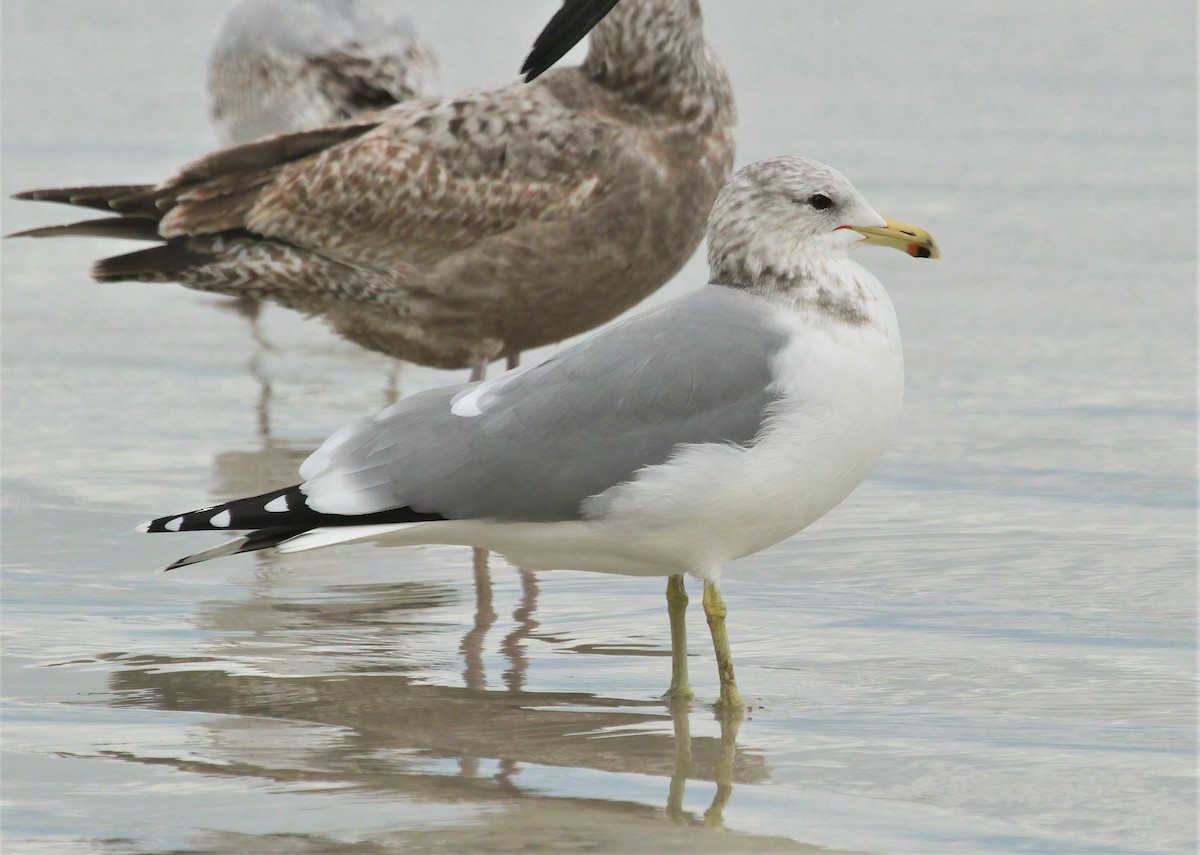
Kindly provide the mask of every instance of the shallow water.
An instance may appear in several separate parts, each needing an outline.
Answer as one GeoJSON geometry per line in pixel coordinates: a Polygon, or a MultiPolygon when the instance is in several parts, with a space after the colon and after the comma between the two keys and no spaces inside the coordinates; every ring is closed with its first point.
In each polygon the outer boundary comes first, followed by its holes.
{"type": "MultiPolygon", "coordinates": [[[[287,483],[299,461],[338,425],[401,394],[461,380],[460,374],[391,366],[278,309],[263,317],[264,345],[219,301],[169,286],[91,284],[87,264],[114,247],[95,241],[7,241],[3,247],[4,467],[4,847],[6,852],[761,851],[1181,853],[1195,851],[1195,7],[1180,1],[1145,7],[1109,0],[909,3],[707,0],[708,29],[738,88],[742,161],[798,152],[838,165],[882,213],[928,227],[945,251],[937,264],[869,250],[861,258],[888,284],[905,330],[909,385],[904,424],[878,471],[841,507],[804,534],[730,567],[724,584],[740,685],[754,709],[735,734],[699,703],[674,719],[656,699],[670,671],[662,581],[567,573],[523,575],[493,557],[489,584],[476,585],[470,550],[351,547],[284,558],[244,557],[162,575],[159,566],[214,541],[201,535],[151,539],[131,532],[146,517],[287,483]]],[[[204,112],[203,59],[219,4],[110,0],[102,4],[8,0],[3,6],[3,191],[66,183],[151,180],[212,146],[204,112]]],[[[509,80],[552,3],[459,2],[420,11],[418,25],[440,52],[447,89],[509,80]]],[[[703,621],[693,607],[693,680],[704,702],[717,692],[703,621]]],[[[64,211],[5,200],[5,232],[62,219],[64,211]]],[[[656,300],[680,293],[704,279],[695,260],[656,300]]]]}

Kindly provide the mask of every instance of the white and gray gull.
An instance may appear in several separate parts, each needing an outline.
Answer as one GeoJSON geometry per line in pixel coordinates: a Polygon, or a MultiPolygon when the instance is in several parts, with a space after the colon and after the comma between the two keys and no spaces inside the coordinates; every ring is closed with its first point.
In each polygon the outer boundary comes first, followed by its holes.
{"type": "Polygon", "coordinates": [[[222,15],[209,58],[208,81],[211,120],[222,145],[232,147],[261,137],[321,127],[341,122],[366,111],[382,109],[435,91],[437,64],[432,50],[418,39],[414,26],[395,0],[238,0],[222,15]]]}
{"type": "Polygon", "coordinates": [[[324,318],[339,334],[356,343],[398,358],[442,368],[478,367],[589,330],[627,310],[670,279],[700,244],[707,212],[733,166],[735,109],[729,80],[704,39],[699,0],[622,0],[596,23],[613,0],[567,0],[538,41],[526,65],[531,77],[595,23],[583,66],[550,70],[532,82],[438,98],[420,98],[333,127],[272,137],[203,157],[160,185],[80,187],[24,192],[18,198],[53,201],[117,212],[105,219],[29,230],[25,236],[90,235],[152,240],[153,248],[100,260],[91,271],[99,281],[173,281],[201,291],[268,301],[324,318]]]}
{"type": "Polygon", "coordinates": [[[859,242],[889,245],[919,257],[937,257],[937,247],[927,232],[880,217],[839,172],[810,160],[786,157],[746,166],[721,190],[708,225],[709,285],[606,329],[531,369],[506,373],[490,381],[422,392],[337,431],[301,467],[302,485],[151,521],[145,531],[249,530],[250,534],[174,563],[172,568],[223,555],[269,548],[288,553],[349,541],[373,540],[385,545],[458,544],[489,549],[528,569],[560,568],[667,577],[673,653],[671,696],[690,696],[685,659],[683,573],[700,577],[721,680],[720,707],[739,708],[718,586],[722,565],[780,541],[815,521],[844,499],[874,466],[899,416],[904,385],[900,336],[891,302],[877,279],[848,257],[859,242]]]}

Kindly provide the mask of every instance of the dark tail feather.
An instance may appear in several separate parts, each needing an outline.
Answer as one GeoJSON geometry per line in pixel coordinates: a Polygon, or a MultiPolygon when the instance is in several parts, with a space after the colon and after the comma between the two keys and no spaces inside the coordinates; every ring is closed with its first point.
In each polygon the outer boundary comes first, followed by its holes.
{"type": "Polygon", "coordinates": [[[12,198],[20,200],[46,201],[107,211],[120,210],[114,206],[114,201],[126,198],[152,193],[155,188],[151,185],[100,185],[79,187],[42,189],[26,191],[14,194],[12,198]]]}
{"type": "Polygon", "coordinates": [[[175,561],[163,570],[168,571],[220,557],[256,551],[271,548],[295,536],[304,533],[308,529],[298,528],[273,528],[258,530],[226,542],[210,549],[190,555],[175,561]]]}
{"type": "Polygon", "coordinates": [[[31,229],[8,235],[8,237],[32,237],[41,238],[48,237],[81,236],[153,241],[161,241],[156,220],[151,218],[138,216],[99,218],[98,219],[31,229]]]}
{"type": "Polygon", "coordinates": [[[181,273],[204,265],[213,261],[213,256],[191,251],[180,244],[169,243],[147,249],[100,260],[94,264],[91,271],[93,278],[100,282],[135,281],[169,282],[178,280],[181,273]]]}
{"type": "Polygon", "coordinates": [[[310,508],[299,484],[289,487],[181,514],[161,517],[144,524],[139,529],[145,532],[216,531],[287,528],[304,530],[325,526],[370,525],[374,524],[437,521],[447,519],[440,514],[418,512],[406,507],[358,515],[328,514],[310,508]]]}
{"type": "Polygon", "coordinates": [[[248,534],[174,562],[168,570],[218,557],[270,548],[284,541],[314,528],[330,526],[348,526],[445,520],[440,514],[416,512],[409,508],[400,508],[362,515],[324,514],[309,508],[299,485],[182,514],[157,518],[138,527],[142,532],[219,531],[251,530],[248,534]]]}
{"type": "Polygon", "coordinates": [[[537,38],[521,69],[527,83],[534,80],[558,61],[602,20],[616,4],[617,0],[567,0],[552,18],[537,38]]]}
{"type": "MultiPolygon", "coordinates": [[[[176,205],[180,196],[193,186],[231,175],[243,175],[263,171],[266,175],[259,184],[271,177],[270,172],[277,166],[312,154],[363,134],[378,126],[380,119],[354,122],[267,138],[213,153],[188,165],[169,181],[161,185],[102,185],[28,190],[13,195],[14,199],[52,202],[119,213],[157,220],[176,205]]],[[[53,234],[83,234],[69,231],[46,232],[40,234],[24,233],[33,236],[49,236],[53,234]]]]}

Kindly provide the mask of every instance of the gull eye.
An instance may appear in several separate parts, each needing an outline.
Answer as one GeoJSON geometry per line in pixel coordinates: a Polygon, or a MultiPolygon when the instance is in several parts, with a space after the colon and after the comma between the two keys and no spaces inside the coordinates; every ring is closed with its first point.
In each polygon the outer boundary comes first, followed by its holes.
{"type": "Polygon", "coordinates": [[[833,206],[833,200],[825,194],[818,193],[811,196],[807,199],[807,204],[813,208],[819,210],[824,210],[833,206]]]}

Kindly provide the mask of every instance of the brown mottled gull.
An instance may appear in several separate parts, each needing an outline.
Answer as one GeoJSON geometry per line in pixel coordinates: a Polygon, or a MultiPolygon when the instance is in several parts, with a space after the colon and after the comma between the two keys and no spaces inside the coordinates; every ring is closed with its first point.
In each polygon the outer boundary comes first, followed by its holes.
{"type": "Polygon", "coordinates": [[[808,159],[781,158],[742,168],[720,194],[708,225],[710,285],[603,331],[530,370],[510,372],[492,381],[423,392],[339,430],[299,468],[305,483],[147,523],[144,531],[249,530],[245,536],[175,563],[178,567],[223,555],[272,548],[288,553],[360,539],[394,545],[465,544],[501,553],[523,569],[569,569],[668,577],[673,653],[671,696],[691,697],[686,670],[684,572],[700,577],[721,680],[720,707],[740,708],[718,584],[725,563],[769,546],[814,522],[842,501],[870,471],[892,432],[903,397],[903,363],[896,315],[880,281],[848,257],[861,241],[899,248],[917,257],[937,257],[937,247],[927,232],[881,217],[839,172],[808,159]]]}
{"type": "MultiPolygon", "coordinates": [[[[146,239],[159,244],[147,250],[101,260],[92,270],[98,281],[174,281],[198,290],[266,300],[325,318],[338,333],[360,345],[400,358],[442,368],[475,367],[580,333],[616,316],[668,281],[700,243],[707,211],[732,167],[735,110],[728,78],[704,40],[699,0],[623,0],[593,29],[586,61],[579,67],[552,70],[532,83],[402,103],[368,119],[263,140],[206,156],[160,185],[31,191],[19,196],[112,210],[119,215],[86,223],[32,230],[27,235],[91,234],[146,239]]],[[[598,7],[595,0],[568,0],[561,14],[598,7]]]]}
{"type": "Polygon", "coordinates": [[[222,145],[232,146],[265,136],[315,128],[340,122],[365,111],[381,109],[420,96],[434,94],[437,63],[431,50],[417,38],[413,24],[394,0],[239,0],[222,16],[209,58],[208,81],[211,119],[222,145]]]}

